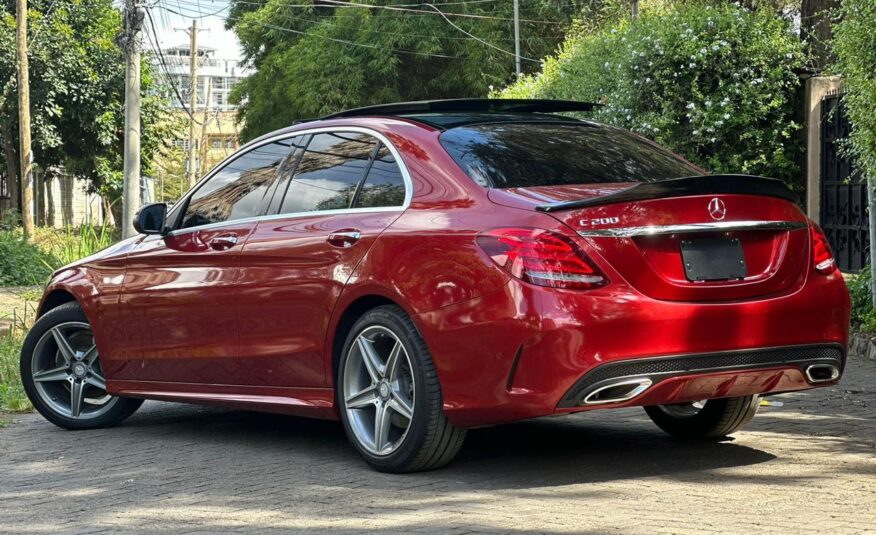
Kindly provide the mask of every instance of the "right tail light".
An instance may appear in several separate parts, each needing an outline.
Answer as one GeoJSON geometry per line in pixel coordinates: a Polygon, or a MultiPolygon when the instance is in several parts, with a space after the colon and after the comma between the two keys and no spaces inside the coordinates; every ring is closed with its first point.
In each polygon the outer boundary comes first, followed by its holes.
{"type": "Polygon", "coordinates": [[[837,265],[826,236],[817,224],[812,223],[810,226],[810,231],[813,259],[813,264],[817,272],[824,274],[830,274],[837,270],[837,265]]]}

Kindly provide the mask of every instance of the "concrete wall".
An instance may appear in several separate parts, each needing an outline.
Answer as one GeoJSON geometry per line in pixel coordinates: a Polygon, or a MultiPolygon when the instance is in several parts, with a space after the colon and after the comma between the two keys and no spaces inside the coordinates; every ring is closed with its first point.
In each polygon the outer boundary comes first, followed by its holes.
{"type": "Polygon", "coordinates": [[[36,176],[37,193],[36,198],[36,218],[37,224],[56,227],[77,226],[84,224],[102,225],[104,221],[104,213],[103,200],[99,195],[87,192],[87,182],[65,174],[47,174],[39,171],[36,176]]]}

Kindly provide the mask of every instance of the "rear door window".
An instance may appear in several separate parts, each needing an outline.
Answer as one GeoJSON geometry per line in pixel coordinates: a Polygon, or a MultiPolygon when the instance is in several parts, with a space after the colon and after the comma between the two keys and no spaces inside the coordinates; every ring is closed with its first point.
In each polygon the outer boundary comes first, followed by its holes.
{"type": "Polygon", "coordinates": [[[354,208],[388,207],[403,206],[406,192],[401,170],[394,157],[386,145],[381,145],[369,168],[365,181],[357,194],[353,204],[354,208]]]}
{"type": "Polygon", "coordinates": [[[279,212],[284,214],[349,208],[378,143],[376,139],[366,134],[353,132],[315,133],[301,157],[288,188],[279,212]]]}
{"type": "Polygon", "coordinates": [[[442,134],[440,140],[444,148],[473,181],[485,187],[503,188],[607,183],[651,182],[702,174],[701,170],[670,152],[627,132],[614,128],[582,123],[520,123],[483,124],[452,128],[442,134]]]}

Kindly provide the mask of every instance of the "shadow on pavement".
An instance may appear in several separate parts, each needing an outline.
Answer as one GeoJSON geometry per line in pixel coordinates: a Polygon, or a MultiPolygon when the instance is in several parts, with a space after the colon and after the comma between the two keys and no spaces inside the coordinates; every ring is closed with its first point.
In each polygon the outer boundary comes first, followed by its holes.
{"type": "MultiPolygon", "coordinates": [[[[640,411],[626,411],[611,423],[582,416],[550,418],[515,424],[471,430],[458,458],[447,467],[436,472],[403,476],[407,478],[436,478],[463,482],[475,489],[524,488],[622,480],[687,472],[696,472],[761,463],[775,459],[775,455],[729,441],[690,443],[673,440],[640,418],[640,411]]],[[[124,426],[147,440],[148,429],[173,427],[172,433],[177,440],[215,446],[218,441],[229,447],[261,450],[279,448],[290,463],[327,461],[347,457],[352,470],[369,470],[349,445],[340,423],[277,415],[203,408],[180,409],[168,416],[156,411],[133,418],[124,426]]],[[[391,489],[394,475],[380,483],[391,489]]]]}

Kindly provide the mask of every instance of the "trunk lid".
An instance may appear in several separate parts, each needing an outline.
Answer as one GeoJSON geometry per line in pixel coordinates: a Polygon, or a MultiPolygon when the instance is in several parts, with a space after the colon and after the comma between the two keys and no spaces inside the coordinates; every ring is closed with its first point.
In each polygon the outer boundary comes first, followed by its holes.
{"type": "Polygon", "coordinates": [[[777,181],[755,177],[733,176],[708,176],[641,184],[598,184],[571,186],[548,186],[489,190],[490,199],[499,204],[542,211],[568,225],[631,285],[644,294],[656,299],[678,301],[722,301],[748,299],[788,291],[802,284],[809,261],[808,219],[792,201],[794,195],[777,181]],[[702,280],[696,279],[706,266],[713,270],[702,280]],[[691,250],[703,247],[706,253],[693,254],[691,250]],[[735,264],[745,262],[741,272],[735,264]]]}

